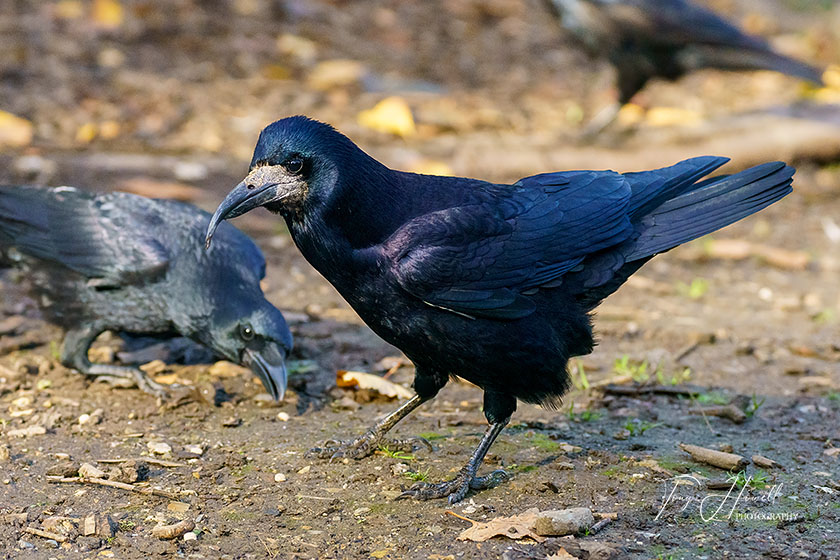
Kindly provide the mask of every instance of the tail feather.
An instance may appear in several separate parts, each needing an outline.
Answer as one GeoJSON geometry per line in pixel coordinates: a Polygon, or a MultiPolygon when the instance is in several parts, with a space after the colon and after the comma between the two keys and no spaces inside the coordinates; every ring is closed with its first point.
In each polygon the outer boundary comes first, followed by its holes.
{"type": "Polygon", "coordinates": [[[730,48],[717,45],[694,45],[686,50],[681,55],[684,65],[691,68],[716,68],[732,70],[771,70],[808,81],[818,85],[823,84],[821,71],[811,65],[778,53],[769,48],[763,49],[730,48]]]}
{"type": "Polygon", "coordinates": [[[745,171],[710,182],[704,181],[701,187],[684,193],[663,203],[642,219],[639,236],[626,260],[631,261],[652,256],[727,226],[766,207],[784,197],[792,191],[791,185],[794,169],[780,161],[759,165],[745,171]]]}
{"type": "Polygon", "coordinates": [[[682,161],[671,166],[653,171],[623,173],[624,178],[629,182],[632,192],[630,203],[628,210],[631,218],[642,217],[666,201],[696,188],[698,179],[707,175],[728,162],[730,158],[714,156],[701,156],[682,161]]]}

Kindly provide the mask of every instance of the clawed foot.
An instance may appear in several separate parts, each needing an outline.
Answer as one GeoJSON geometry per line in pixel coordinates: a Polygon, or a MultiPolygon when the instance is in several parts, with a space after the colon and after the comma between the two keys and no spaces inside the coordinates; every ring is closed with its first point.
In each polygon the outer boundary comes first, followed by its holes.
{"type": "Polygon", "coordinates": [[[413,498],[419,500],[427,500],[440,498],[448,496],[449,504],[454,504],[462,500],[470,489],[479,490],[491,488],[509,479],[509,474],[502,470],[497,470],[483,477],[478,477],[471,473],[466,466],[451,480],[435,484],[424,482],[417,482],[397,497],[397,499],[413,498]]]}
{"type": "Polygon", "coordinates": [[[411,453],[421,446],[425,446],[431,451],[433,446],[423,438],[417,437],[402,439],[385,439],[380,435],[370,431],[352,441],[328,440],[322,443],[320,447],[311,448],[305,455],[309,457],[332,460],[342,458],[362,459],[373,454],[383,447],[391,452],[400,452],[411,453]]]}
{"type": "Polygon", "coordinates": [[[130,373],[115,369],[115,373],[103,372],[90,373],[86,372],[86,374],[113,387],[124,388],[130,388],[135,386],[144,392],[165,401],[169,400],[170,396],[169,389],[178,387],[176,386],[164,386],[154,381],[150,378],[141,370],[137,369],[136,372],[131,368],[126,368],[130,373]]]}

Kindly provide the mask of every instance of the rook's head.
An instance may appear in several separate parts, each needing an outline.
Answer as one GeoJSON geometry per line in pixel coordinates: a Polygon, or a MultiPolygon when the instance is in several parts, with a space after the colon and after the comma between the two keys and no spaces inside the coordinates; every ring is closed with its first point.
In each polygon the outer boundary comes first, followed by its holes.
{"type": "Polygon", "coordinates": [[[296,116],[277,121],[266,127],[261,133],[254,152],[248,175],[227,196],[215,212],[207,231],[206,242],[208,246],[215,230],[220,221],[241,215],[261,205],[285,216],[301,216],[329,197],[340,178],[340,173],[374,160],[365,154],[351,141],[329,125],[301,116],[296,116]]]}
{"type": "Polygon", "coordinates": [[[240,304],[234,301],[221,302],[216,305],[206,330],[196,335],[208,346],[228,360],[248,367],[262,382],[268,393],[276,400],[282,400],[286,391],[287,379],[286,360],[292,347],[292,336],[280,311],[264,299],[253,298],[240,304]]]}

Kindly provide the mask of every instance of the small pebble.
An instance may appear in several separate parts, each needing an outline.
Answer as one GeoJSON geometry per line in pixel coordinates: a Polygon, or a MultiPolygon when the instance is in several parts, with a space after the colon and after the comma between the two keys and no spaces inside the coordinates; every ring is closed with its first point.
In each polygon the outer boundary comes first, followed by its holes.
{"type": "Polygon", "coordinates": [[[311,466],[308,465],[304,467],[297,471],[298,474],[305,474],[311,471],[311,466]]]}
{"type": "Polygon", "coordinates": [[[288,413],[284,412],[279,412],[277,416],[277,418],[281,421],[286,422],[290,419],[290,415],[288,413]]]}
{"type": "Polygon", "coordinates": [[[186,452],[196,455],[201,455],[204,453],[204,449],[199,445],[188,445],[184,447],[184,448],[186,452]]]}
{"type": "Polygon", "coordinates": [[[287,479],[285,474],[281,473],[276,473],[274,476],[274,481],[277,482],[285,482],[287,479]]]}
{"type": "Polygon", "coordinates": [[[196,533],[192,531],[187,531],[183,536],[183,540],[188,541],[193,541],[197,540],[197,535],[196,533]]]}
{"type": "Polygon", "coordinates": [[[173,450],[170,445],[164,442],[149,442],[147,445],[149,451],[155,454],[164,454],[169,453],[173,450]]]}

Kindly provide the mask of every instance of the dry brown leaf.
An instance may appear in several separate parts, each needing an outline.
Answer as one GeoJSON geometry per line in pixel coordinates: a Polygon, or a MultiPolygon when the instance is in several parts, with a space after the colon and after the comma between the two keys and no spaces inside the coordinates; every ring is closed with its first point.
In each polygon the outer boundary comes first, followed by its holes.
{"type": "Polygon", "coordinates": [[[412,113],[406,101],[399,97],[393,96],[382,100],[372,108],[359,113],[357,120],[360,125],[380,132],[388,133],[403,137],[411,136],[416,134],[416,127],[412,113]]]}
{"type": "Polygon", "coordinates": [[[391,398],[407,399],[413,397],[413,393],[404,387],[379,376],[363,372],[355,371],[337,370],[337,386],[345,388],[357,387],[361,389],[369,389],[391,398]]]}
{"type": "Polygon", "coordinates": [[[520,514],[508,517],[498,517],[486,522],[478,522],[448,511],[446,513],[473,523],[471,527],[466,529],[458,536],[458,540],[468,540],[476,542],[483,542],[496,536],[502,536],[517,540],[528,537],[540,543],[547,540],[534,532],[534,525],[539,514],[539,509],[531,508],[520,514]]]}

